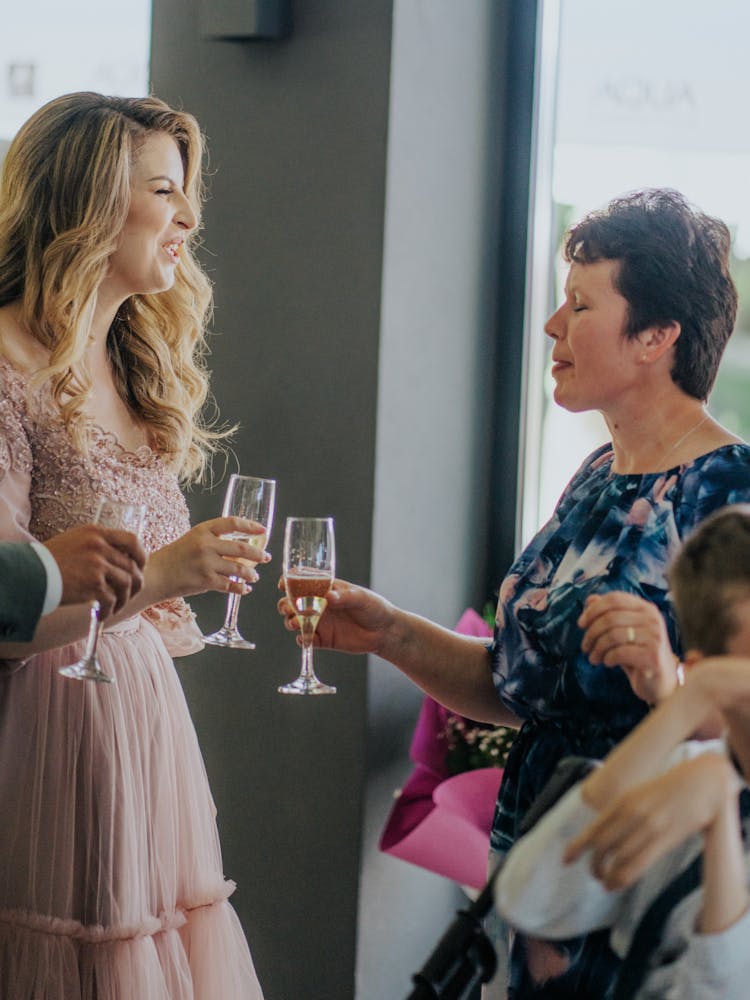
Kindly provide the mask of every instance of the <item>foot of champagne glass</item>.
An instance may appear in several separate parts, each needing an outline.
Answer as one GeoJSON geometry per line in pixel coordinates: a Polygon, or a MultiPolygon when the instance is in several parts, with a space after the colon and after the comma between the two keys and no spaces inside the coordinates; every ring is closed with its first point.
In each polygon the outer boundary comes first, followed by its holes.
{"type": "Polygon", "coordinates": [[[219,630],[207,636],[203,636],[204,643],[229,648],[235,648],[253,650],[256,648],[256,644],[245,639],[236,629],[232,630],[223,625],[219,630]]]}
{"type": "Polygon", "coordinates": [[[115,683],[115,679],[101,670],[95,660],[89,660],[83,659],[75,664],[60,668],[58,672],[65,677],[70,678],[84,680],[92,680],[105,683],[115,683]]]}
{"type": "Polygon", "coordinates": [[[294,681],[290,683],[279,687],[278,692],[283,694],[300,695],[315,695],[336,694],[336,687],[327,685],[321,682],[313,674],[313,677],[300,676],[294,681]]]}
{"type": "Polygon", "coordinates": [[[205,643],[227,648],[252,650],[256,648],[255,644],[245,639],[238,630],[237,623],[240,595],[232,593],[228,599],[226,618],[221,628],[212,634],[202,636],[205,643]]]}
{"type": "Polygon", "coordinates": [[[97,648],[101,627],[99,620],[100,603],[93,600],[90,610],[90,622],[86,648],[81,659],[74,664],[59,668],[58,673],[68,678],[84,680],[92,680],[105,683],[114,683],[114,678],[102,671],[97,656],[97,648]]]}

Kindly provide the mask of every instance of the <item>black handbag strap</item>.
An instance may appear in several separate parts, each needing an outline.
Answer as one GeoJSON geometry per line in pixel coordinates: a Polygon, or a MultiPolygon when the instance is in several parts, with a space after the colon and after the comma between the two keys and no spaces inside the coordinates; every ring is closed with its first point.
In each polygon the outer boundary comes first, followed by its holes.
{"type": "Polygon", "coordinates": [[[518,837],[522,836],[529,832],[536,824],[573,786],[586,778],[601,762],[589,757],[577,756],[568,756],[559,760],[547,782],[532,803],[520,823],[518,830],[518,837]]]}
{"type": "MultiPolygon", "coordinates": [[[[621,966],[612,1000],[633,1000],[646,977],[652,955],[662,939],[663,931],[671,913],[680,901],[701,885],[703,861],[701,852],[691,864],[672,880],[654,900],[641,919],[631,940],[630,946],[621,966]]],[[[739,797],[739,814],[744,822],[750,815],[750,793],[744,788],[739,797]]],[[[747,840],[743,824],[743,841],[747,840]]]]}
{"type": "Polygon", "coordinates": [[[688,867],[681,872],[654,900],[640,921],[632,938],[628,952],[620,967],[613,1000],[632,1000],[636,995],[647,973],[651,956],[661,940],[663,929],[672,911],[681,900],[700,885],[702,874],[702,854],[699,854],[688,867]]]}

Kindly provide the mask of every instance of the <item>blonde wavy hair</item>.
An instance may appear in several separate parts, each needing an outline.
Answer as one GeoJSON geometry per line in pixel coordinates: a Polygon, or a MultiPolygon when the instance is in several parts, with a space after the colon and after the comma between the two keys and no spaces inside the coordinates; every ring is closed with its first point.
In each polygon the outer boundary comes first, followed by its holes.
{"type": "MultiPolygon", "coordinates": [[[[164,132],[176,141],[184,165],[185,193],[199,220],[203,198],[203,138],[196,120],[156,98],[118,98],[83,91],[59,97],[39,109],[20,130],[7,151],[0,180],[0,304],[19,303],[21,324],[49,351],[49,363],[36,377],[49,382],[69,432],[80,447],[85,449],[86,423],[81,410],[92,388],[92,376],[82,364],[100,285],[107,272],[109,258],[116,249],[129,210],[131,168],[147,135],[164,132]]],[[[109,331],[107,347],[120,396],[148,429],[152,445],[185,481],[199,480],[225,431],[215,430],[202,415],[208,395],[205,329],[212,302],[211,285],[189,249],[194,237],[184,245],[173,286],[164,292],[131,296],[120,308],[109,331]]]]}

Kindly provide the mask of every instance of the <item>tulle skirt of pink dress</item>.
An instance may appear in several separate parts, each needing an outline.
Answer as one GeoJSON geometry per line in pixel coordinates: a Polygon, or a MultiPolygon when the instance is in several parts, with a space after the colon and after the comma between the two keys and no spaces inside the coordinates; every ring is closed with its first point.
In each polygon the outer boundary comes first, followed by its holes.
{"type": "Polygon", "coordinates": [[[0,996],[6,1000],[263,1000],[240,922],[227,899],[235,887],[223,877],[214,806],[193,726],[175,668],[156,629],[141,617],[124,623],[101,637],[100,658],[103,668],[117,678],[113,685],[62,678],[56,668],[79,658],[81,643],[40,655],[0,680],[0,801],[2,805],[2,849],[0,853],[0,996]]]}

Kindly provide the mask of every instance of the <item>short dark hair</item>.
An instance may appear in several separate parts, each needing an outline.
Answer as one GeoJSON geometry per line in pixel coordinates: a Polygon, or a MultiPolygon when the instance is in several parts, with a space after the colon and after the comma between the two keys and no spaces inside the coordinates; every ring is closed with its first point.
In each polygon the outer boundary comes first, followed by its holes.
{"type": "Polygon", "coordinates": [[[706,655],[720,655],[726,652],[727,642],[739,626],[734,612],[737,601],[750,599],[750,504],[725,507],[707,518],[690,535],[668,569],[668,580],[685,650],[694,649],[706,655]]]}
{"type": "Polygon", "coordinates": [[[628,319],[624,333],[631,339],[647,327],[677,321],[682,329],[675,346],[672,380],[687,394],[705,402],[714,383],[723,351],[734,327],[737,309],[737,291],[729,271],[730,232],[723,222],[696,209],[679,192],[669,189],[644,189],[615,198],[606,208],[590,213],[568,231],[564,245],[564,256],[567,262],[593,263],[604,259],[620,263],[614,282],[617,290],[628,302],[628,319]]]}

